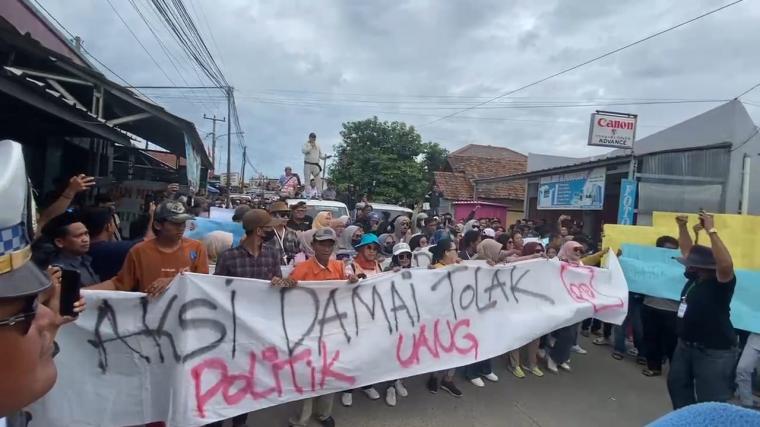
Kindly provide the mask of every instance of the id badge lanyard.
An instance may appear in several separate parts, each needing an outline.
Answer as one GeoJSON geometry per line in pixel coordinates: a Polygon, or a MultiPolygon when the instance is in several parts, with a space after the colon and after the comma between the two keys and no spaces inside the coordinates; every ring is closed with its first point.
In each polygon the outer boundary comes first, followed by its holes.
{"type": "Polygon", "coordinates": [[[689,292],[693,289],[697,282],[695,280],[689,287],[686,291],[683,297],[681,297],[681,302],[678,308],[677,317],[682,319],[685,315],[687,308],[687,299],[689,292]]]}

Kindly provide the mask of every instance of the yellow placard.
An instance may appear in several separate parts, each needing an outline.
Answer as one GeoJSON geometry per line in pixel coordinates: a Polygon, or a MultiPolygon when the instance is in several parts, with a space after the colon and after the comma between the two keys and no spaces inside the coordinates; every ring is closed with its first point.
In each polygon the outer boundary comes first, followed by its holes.
{"type": "MultiPolygon", "coordinates": [[[[720,237],[729,250],[736,268],[756,270],[760,269],[760,253],[757,249],[757,243],[754,241],[756,230],[760,230],[760,216],[749,215],[715,214],[715,227],[719,232],[720,237]]],[[[678,229],[675,218],[682,213],[664,212],[653,212],[653,226],[636,226],[609,224],[604,225],[603,246],[618,250],[623,243],[653,245],[660,236],[666,235],[678,238],[678,229]]],[[[692,228],[698,221],[698,214],[687,214],[689,218],[689,229],[694,240],[694,234],[692,228]]],[[[705,232],[700,232],[698,244],[710,246],[710,240],[705,232]]]]}

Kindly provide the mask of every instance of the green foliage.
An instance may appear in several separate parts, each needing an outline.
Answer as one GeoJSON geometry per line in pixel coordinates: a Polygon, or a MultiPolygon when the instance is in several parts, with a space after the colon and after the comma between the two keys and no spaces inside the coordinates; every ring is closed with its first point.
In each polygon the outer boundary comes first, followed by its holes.
{"type": "Polygon", "coordinates": [[[441,168],[445,163],[445,156],[449,153],[436,143],[422,143],[421,137],[412,126],[408,126],[402,122],[380,122],[377,117],[365,120],[345,123],[341,132],[342,142],[335,147],[335,160],[331,165],[329,171],[330,177],[337,185],[339,190],[345,190],[350,184],[354,185],[358,194],[368,194],[372,200],[392,203],[413,204],[421,200],[432,184],[432,172],[441,168]]]}

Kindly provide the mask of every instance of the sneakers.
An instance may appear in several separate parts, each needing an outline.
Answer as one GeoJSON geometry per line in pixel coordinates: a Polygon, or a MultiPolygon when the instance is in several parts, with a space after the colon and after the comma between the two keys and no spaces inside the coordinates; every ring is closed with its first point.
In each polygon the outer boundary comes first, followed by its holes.
{"type": "Polygon", "coordinates": [[[601,346],[610,345],[612,344],[609,338],[603,337],[598,337],[593,340],[593,344],[601,346]]]}
{"type": "Polygon", "coordinates": [[[321,425],[324,427],[335,427],[335,420],[331,416],[323,420],[320,420],[321,425]]]}
{"type": "Polygon", "coordinates": [[[547,365],[547,369],[551,372],[555,374],[558,374],[558,367],[551,357],[547,357],[546,359],[547,365]]]}
{"type": "Polygon", "coordinates": [[[560,368],[568,372],[571,372],[571,368],[568,362],[563,362],[563,363],[559,365],[559,369],[560,368]]]}
{"type": "Polygon", "coordinates": [[[352,405],[352,392],[343,392],[341,395],[341,402],[343,406],[347,407],[351,407],[352,405]]]}
{"type": "Polygon", "coordinates": [[[380,399],[380,395],[378,391],[373,387],[368,387],[370,388],[362,389],[362,390],[365,394],[370,400],[375,400],[380,399]]]}
{"type": "Polygon", "coordinates": [[[386,394],[385,401],[388,406],[395,407],[397,403],[396,392],[396,391],[395,387],[388,387],[386,394]]]}
{"type": "Polygon", "coordinates": [[[570,350],[575,353],[580,354],[587,354],[588,352],[584,349],[578,345],[577,344],[573,346],[572,346],[570,350]]]}
{"type": "Polygon", "coordinates": [[[453,382],[454,381],[444,380],[446,379],[442,380],[440,384],[440,388],[457,398],[462,397],[463,393],[459,390],[453,382]]]}
{"type": "Polygon", "coordinates": [[[526,375],[522,369],[520,369],[522,368],[518,366],[511,369],[511,371],[514,376],[521,379],[526,377],[526,375]]]}
{"type": "Polygon", "coordinates": [[[538,377],[540,377],[544,376],[544,374],[537,366],[532,368],[527,367],[523,367],[523,369],[527,370],[529,372],[538,377]]]}
{"type": "Polygon", "coordinates": [[[434,376],[436,375],[431,375],[428,380],[426,384],[427,389],[430,393],[435,394],[437,393],[439,388],[439,384],[438,379],[434,376]]]}
{"type": "Polygon", "coordinates": [[[395,381],[394,386],[397,394],[402,397],[406,397],[408,396],[408,392],[403,383],[401,379],[395,381]]]}
{"type": "Polygon", "coordinates": [[[639,353],[638,351],[639,350],[634,347],[627,349],[626,352],[629,356],[636,357],[637,357],[639,353]]]}
{"type": "MultiPolygon", "coordinates": [[[[478,377],[476,378],[470,380],[470,381],[474,386],[479,387],[485,387],[485,384],[482,378],[478,377]]],[[[443,383],[442,386],[443,388],[443,383]]]]}
{"type": "Polygon", "coordinates": [[[497,382],[499,381],[499,377],[495,374],[492,372],[484,376],[485,379],[492,382],[497,382]]]}

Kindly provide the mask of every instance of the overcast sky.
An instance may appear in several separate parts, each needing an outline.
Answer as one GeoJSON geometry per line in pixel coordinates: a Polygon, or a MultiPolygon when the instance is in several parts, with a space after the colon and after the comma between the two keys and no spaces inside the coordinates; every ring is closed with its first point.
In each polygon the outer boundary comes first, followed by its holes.
{"type": "MultiPolygon", "coordinates": [[[[604,153],[606,149],[586,147],[589,114],[597,108],[639,114],[638,137],[643,137],[719,105],[715,102],[659,105],[608,105],[646,100],[709,100],[733,98],[760,80],[760,3],[747,1],[599,61],[493,103],[432,124],[428,122],[536,80],[730,2],[710,0],[670,2],[647,0],[632,2],[588,1],[454,1],[418,0],[402,1],[317,1],[185,0],[186,5],[228,80],[234,86],[249,155],[255,168],[269,176],[279,175],[286,164],[301,171],[303,158],[299,148],[310,131],[316,132],[325,152],[338,142],[342,122],[377,116],[382,120],[399,120],[415,126],[425,141],[436,141],[452,151],[470,143],[504,146],[520,152],[578,156],[604,153]],[[557,104],[588,106],[560,108],[557,104]]],[[[73,33],[81,36],[90,52],[134,85],[172,85],[141,48],[105,0],[39,0],[73,33]]],[[[178,62],[181,77],[128,0],[111,1],[174,84],[205,85],[159,20],[149,0],[133,0],[178,62]]],[[[226,116],[225,101],[212,91],[181,92],[145,91],[169,111],[194,121],[202,137],[211,131],[211,122],[202,119],[203,114],[226,116]]],[[[760,105],[760,88],[741,99],[760,105]]],[[[240,168],[240,148],[233,147],[233,171],[240,168]]],[[[757,123],[760,119],[760,107],[744,104],[757,123]]]]}

